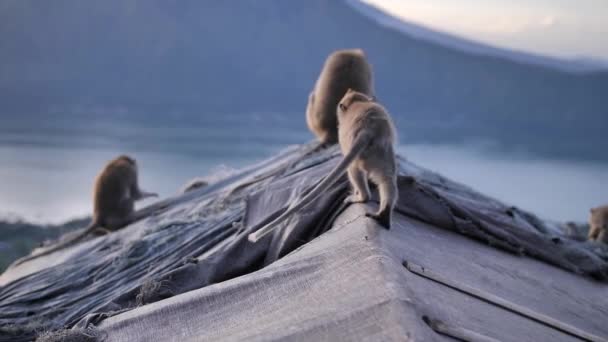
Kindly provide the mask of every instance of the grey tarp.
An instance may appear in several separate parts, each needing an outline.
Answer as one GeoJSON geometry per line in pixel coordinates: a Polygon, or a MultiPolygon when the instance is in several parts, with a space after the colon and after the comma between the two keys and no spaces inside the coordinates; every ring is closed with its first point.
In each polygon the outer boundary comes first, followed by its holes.
{"type": "Polygon", "coordinates": [[[148,209],[153,215],[118,232],[88,240],[65,250],[9,268],[0,278],[0,340],[27,340],[44,330],[72,329],[46,338],[91,336],[109,341],[190,340],[274,340],[284,338],[315,340],[417,340],[445,339],[438,331],[471,339],[512,341],[567,340],[608,338],[608,287],[604,282],[608,273],[608,256],[602,246],[573,240],[563,234],[560,226],[545,222],[517,208],[509,207],[400,158],[400,198],[392,231],[385,231],[363,215],[364,205],[345,206],[342,201],[348,192],[348,182],[344,178],[303,213],[294,216],[287,225],[255,245],[246,241],[251,229],[285,207],[319,180],[337,161],[338,151],[335,147],[310,153],[312,145],[297,146],[271,159],[205,187],[165,201],[148,209]],[[468,287],[521,309],[508,311],[492,301],[466,291],[468,287]],[[418,266],[450,284],[413,272],[418,266]],[[532,311],[541,320],[527,318],[521,311],[532,311]],[[415,268],[402,266],[406,261],[415,268]]]}

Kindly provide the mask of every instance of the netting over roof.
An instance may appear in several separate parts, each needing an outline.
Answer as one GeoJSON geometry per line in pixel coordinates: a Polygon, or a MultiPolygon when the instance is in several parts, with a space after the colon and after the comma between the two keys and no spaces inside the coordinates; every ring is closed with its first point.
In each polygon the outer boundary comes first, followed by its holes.
{"type": "Polygon", "coordinates": [[[546,223],[530,214],[505,205],[400,158],[399,198],[393,230],[384,230],[362,213],[377,203],[346,205],[342,203],[349,190],[346,178],[336,184],[304,212],[294,216],[288,224],[254,245],[246,240],[252,226],[276,214],[313,185],[337,163],[339,152],[335,147],[310,154],[311,144],[289,149],[275,157],[202,188],[196,189],[146,209],[154,214],[115,233],[94,238],[52,254],[9,268],[0,278],[0,340],[30,340],[45,330],[72,329],[44,335],[46,339],[127,341],[168,340],[273,340],[285,338],[313,340],[403,340],[409,336],[417,340],[442,340],[445,335],[476,340],[600,340],[608,337],[608,288],[603,282],[608,276],[608,254],[601,246],[568,238],[557,225],[546,223]]]}

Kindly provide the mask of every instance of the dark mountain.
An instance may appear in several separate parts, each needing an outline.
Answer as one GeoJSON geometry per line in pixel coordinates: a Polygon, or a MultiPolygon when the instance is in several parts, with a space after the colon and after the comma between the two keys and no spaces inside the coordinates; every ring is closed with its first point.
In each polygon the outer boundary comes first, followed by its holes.
{"type": "Polygon", "coordinates": [[[430,141],[496,140],[504,145],[558,156],[607,159],[605,132],[608,127],[608,72],[579,73],[515,61],[501,57],[475,54],[413,36],[379,24],[344,2],[332,0],[220,0],[167,2],[158,0],[108,0],[104,2],[5,0],[0,4],[0,118],[47,118],[68,115],[144,117],[148,120],[164,120],[169,112],[187,113],[180,120],[217,113],[264,112],[284,113],[303,125],[303,113],[308,93],[327,54],[336,49],[358,47],[365,49],[374,67],[378,97],[395,116],[403,142],[430,141]]]}

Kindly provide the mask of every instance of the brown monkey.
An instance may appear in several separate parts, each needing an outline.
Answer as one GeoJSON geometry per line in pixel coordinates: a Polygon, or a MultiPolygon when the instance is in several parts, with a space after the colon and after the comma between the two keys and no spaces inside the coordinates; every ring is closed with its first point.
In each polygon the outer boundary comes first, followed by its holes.
{"type": "Polygon", "coordinates": [[[72,238],[40,253],[20,259],[15,263],[18,264],[31,259],[49,254],[73,244],[79,241],[97,229],[107,232],[115,231],[133,222],[134,204],[135,201],[149,197],[157,197],[157,194],[143,191],[139,188],[138,181],[138,170],[136,161],[132,158],[125,155],[121,155],[115,159],[111,160],[96,177],[93,193],[94,210],[92,222],[86,229],[72,238]]]}
{"type": "Polygon", "coordinates": [[[291,206],[279,217],[248,236],[249,240],[255,242],[276,228],[278,224],[295,212],[305,207],[322,193],[338,179],[344,172],[348,171],[349,180],[355,191],[346,201],[350,203],[361,203],[369,201],[370,195],[368,184],[368,179],[378,186],[380,205],[377,213],[369,213],[365,216],[373,218],[385,228],[390,229],[392,212],[398,198],[396,160],[394,152],[394,146],[396,142],[396,132],[390,116],[386,110],[371,97],[365,94],[348,89],[338,106],[339,138],[340,147],[344,156],[340,162],[316,187],[299,202],[291,206]]]}
{"type": "Polygon", "coordinates": [[[195,178],[188,182],[180,191],[180,193],[184,193],[189,192],[193,190],[208,186],[209,184],[208,182],[200,178],[195,178]]]}
{"type": "Polygon", "coordinates": [[[318,138],[324,144],[334,144],[338,142],[338,133],[336,113],[337,105],[349,88],[373,97],[372,70],[370,65],[367,61],[362,49],[350,49],[334,51],[326,60],[313,90],[309,95],[306,115],[308,127],[318,138]]]}
{"type": "Polygon", "coordinates": [[[594,241],[602,242],[608,244],[608,205],[607,205],[590,209],[590,220],[589,221],[590,227],[588,238],[589,240],[594,241]]]}

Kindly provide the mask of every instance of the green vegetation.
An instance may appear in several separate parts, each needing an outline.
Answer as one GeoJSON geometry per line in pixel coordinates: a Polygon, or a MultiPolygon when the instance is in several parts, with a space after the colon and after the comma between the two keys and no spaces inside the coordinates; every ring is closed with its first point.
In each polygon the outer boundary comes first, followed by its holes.
{"type": "Polygon", "coordinates": [[[61,225],[36,225],[20,221],[14,222],[0,222],[0,272],[3,272],[12,262],[18,258],[28,254],[31,250],[47,241],[55,239],[65,233],[85,226],[91,220],[89,218],[71,220],[61,225]]]}

